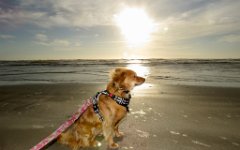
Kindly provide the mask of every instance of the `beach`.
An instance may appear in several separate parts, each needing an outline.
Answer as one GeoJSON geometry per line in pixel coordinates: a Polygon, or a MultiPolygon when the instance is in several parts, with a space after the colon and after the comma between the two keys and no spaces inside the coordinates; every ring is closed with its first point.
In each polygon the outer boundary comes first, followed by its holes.
{"type": "MultiPolygon", "coordinates": [[[[120,149],[149,150],[202,150],[206,149],[217,150],[238,150],[240,146],[240,87],[234,87],[196,86],[190,85],[166,84],[162,84],[151,82],[147,82],[142,88],[140,87],[134,90],[130,105],[130,112],[119,129],[124,132],[125,136],[120,139],[116,138],[115,140],[120,145],[120,149]]],[[[99,83],[51,83],[53,84],[34,84],[4,85],[0,86],[0,150],[7,150],[13,149],[22,150],[29,149],[47,136],[65,121],[80,107],[84,100],[92,96],[98,91],[104,90],[107,84],[99,83]]],[[[67,150],[68,148],[55,142],[47,148],[50,150],[67,150]]],[[[107,149],[105,141],[102,137],[97,137],[102,145],[96,149],[103,150],[107,149]]]]}
{"type": "Polygon", "coordinates": [[[240,0],[191,0],[187,1],[179,0],[126,0],[122,1],[78,0],[0,0],[0,150],[51,150],[71,150],[66,145],[62,145],[57,141],[73,146],[74,150],[81,146],[94,145],[98,146],[79,148],[83,150],[110,150],[110,147],[117,147],[116,150],[240,150],[240,12],[240,0]],[[113,129],[117,137],[112,141],[113,129]],[[100,133],[103,126],[104,133],[100,133]],[[98,142],[94,142],[95,135],[98,142]]]}

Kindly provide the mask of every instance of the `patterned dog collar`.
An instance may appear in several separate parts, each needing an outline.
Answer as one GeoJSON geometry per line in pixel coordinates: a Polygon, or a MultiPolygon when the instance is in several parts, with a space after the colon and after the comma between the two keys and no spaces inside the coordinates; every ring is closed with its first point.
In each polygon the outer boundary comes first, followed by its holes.
{"type": "Polygon", "coordinates": [[[101,121],[104,121],[104,119],[101,113],[100,112],[98,105],[99,98],[101,94],[106,95],[110,97],[118,104],[125,107],[128,113],[129,111],[129,105],[128,107],[130,100],[131,99],[126,99],[115,95],[111,93],[106,90],[99,92],[92,98],[92,102],[94,111],[98,116],[101,121]]]}

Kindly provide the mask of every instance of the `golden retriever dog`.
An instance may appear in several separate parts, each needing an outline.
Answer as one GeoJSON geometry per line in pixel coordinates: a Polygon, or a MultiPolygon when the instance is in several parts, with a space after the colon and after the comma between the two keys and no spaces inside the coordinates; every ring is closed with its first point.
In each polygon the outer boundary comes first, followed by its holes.
{"type": "MultiPolygon", "coordinates": [[[[128,111],[127,107],[125,107],[119,104],[111,97],[107,95],[101,94],[98,100],[98,107],[101,114],[104,119],[102,121],[94,110],[92,103],[76,122],[72,125],[63,133],[59,136],[58,140],[61,144],[65,144],[74,150],[76,150],[82,147],[97,146],[97,141],[96,143],[95,137],[100,134],[103,134],[109,148],[114,149],[119,147],[117,143],[113,141],[114,136],[119,137],[123,136],[123,133],[118,130],[120,122],[126,115],[128,111]]],[[[110,75],[110,81],[107,85],[106,90],[113,95],[123,98],[130,101],[131,96],[130,92],[135,86],[140,85],[145,82],[144,78],[140,77],[133,71],[129,69],[123,68],[115,68],[110,75]]]]}

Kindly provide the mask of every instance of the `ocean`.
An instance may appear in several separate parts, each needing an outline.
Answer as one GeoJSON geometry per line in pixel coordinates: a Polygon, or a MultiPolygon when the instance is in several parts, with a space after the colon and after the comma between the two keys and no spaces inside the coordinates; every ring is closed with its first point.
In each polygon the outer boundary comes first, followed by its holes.
{"type": "Polygon", "coordinates": [[[240,87],[240,59],[168,59],[133,59],[129,60],[125,59],[119,59],[117,60],[49,60],[27,61],[0,61],[0,85],[34,84],[63,83],[107,83],[109,79],[109,71],[110,71],[117,67],[127,67],[133,69],[141,76],[147,78],[146,82],[150,84],[155,83],[153,84],[194,85],[209,86],[232,87],[240,87]]]}

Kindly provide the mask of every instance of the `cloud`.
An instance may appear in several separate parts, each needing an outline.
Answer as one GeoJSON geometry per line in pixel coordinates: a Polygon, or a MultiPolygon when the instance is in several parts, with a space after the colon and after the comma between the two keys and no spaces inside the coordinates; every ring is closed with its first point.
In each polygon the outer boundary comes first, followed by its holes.
{"type": "Polygon", "coordinates": [[[35,37],[35,39],[38,41],[43,41],[44,42],[48,41],[48,39],[47,35],[39,33],[40,34],[36,34],[35,37]]]}
{"type": "MultiPolygon", "coordinates": [[[[168,41],[169,42],[178,42],[186,40],[192,40],[200,38],[213,37],[225,35],[230,33],[234,33],[239,32],[240,20],[240,16],[239,11],[240,1],[232,1],[234,0],[224,1],[225,0],[219,1],[211,0],[200,3],[201,1],[191,1],[192,3],[184,5],[191,5],[189,6],[179,6],[178,9],[173,8],[171,14],[158,19],[162,19],[162,21],[158,20],[160,29],[158,33],[156,33],[155,37],[156,43],[164,42],[168,41]],[[192,2],[199,2],[201,5],[196,5],[197,3],[192,2]],[[167,26],[168,30],[164,31],[167,26]]],[[[184,4],[179,4],[182,5],[184,4]]]]}
{"type": "Polygon", "coordinates": [[[222,42],[235,43],[239,43],[240,41],[240,35],[238,34],[229,34],[231,35],[227,35],[219,38],[219,41],[222,42]]]}
{"type": "Polygon", "coordinates": [[[61,47],[62,46],[66,47],[70,46],[70,42],[68,40],[57,39],[53,40],[50,44],[53,46],[57,46],[61,47]]]}
{"type": "Polygon", "coordinates": [[[112,16],[114,12],[118,6],[118,2],[107,0],[103,2],[102,1],[88,0],[90,1],[62,0],[43,0],[39,1],[31,0],[22,0],[19,4],[18,9],[14,9],[0,10],[0,23],[11,24],[33,24],[45,28],[49,28],[58,26],[63,27],[80,27],[87,26],[104,25],[108,25],[112,24],[112,16]],[[111,4],[111,7],[108,5],[111,4]]]}
{"type": "Polygon", "coordinates": [[[50,41],[47,35],[40,33],[39,33],[35,35],[34,39],[35,39],[34,43],[41,45],[48,46],[50,45],[50,41]]]}
{"type": "MultiPolygon", "coordinates": [[[[159,1],[153,0],[136,1],[118,0],[107,0],[103,1],[99,0],[89,0],[85,1],[77,0],[21,0],[17,3],[12,4],[7,4],[7,9],[0,9],[0,26],[12,26],[20,28],[24,27],[24,25],[30,25],[40,29],[45,28],[49,29],[61,27],[68,28],[76,28],[93,30],[94,27],[99,26],[105,26],[107,29],[100,35],[109,36],[113,36],[113,30],[109,30],[109,26],[114,26],[113,16],[118,13],[125,7],[140,7],[144,8],[152,19],[158,24],[159,30],[152,35],[155,47],[170,47],[172,49],[178,49],[181,44],[191,45],[193,43],[183,43],[186,41],[200,38],[213,37],[221,37],[221,41],[234,41],[232,36],[223,38],[223,36],[238,32],[239,32],[240,20],[240,15],[239,11],[240,1],[234,0],[193,0],[189,1],[183,0],[163,0],[159,1]],[[172,47],[173,44],[176,47],[172,47]]],[[[78,46],[82,44],[69,40],[56,37],[52,39],[43,34],[35,35],[35,43],[47,46],[56,46],[61,45],[65,47],[78,46]]],[[[81,30],[79,33],[87,34],[89,33],[81,30]]],[[[95,28],[95,29],[103,31],[103,28],[95,28]]],[[[111,39],[112,42],[119,39],[111,39]]],[[[103,42],[107,43],[110,41],[105,41],[103,42]]]]}
{"type": "Polygon", "coordinates": [[[14,35],[4,34],[0,34],[0,39],[14,39],[16,37],[14,35]]]}
{"type": "Polygon", "coordinates": [[[106,25],[114,25],[113,15],[118,13],[124,6],[143,7],[148,11],[160,25],[164,24],[180,30],[194,28],[200,29],[199,27],[203,28],[215,25],[224,25],[234,23],[239,23],[240,16],[238,12],[240,2],[235,0],[207,0],[209,1],[197,0],[188,1],[182,0],[170,0],[172,1],[165,0],[157,1],[153,0],[139,1],[130,1],[124,0],[120,1],[108,0],[103,1],[97,0],[80,1],[72,0],[43,0],[39,1],[33,0],[21,0],[16,8],[10,8],[6,10],[4,9],[0,10],[0,24],[32,24],[42,28],[61,27],[86,27],[106,25]],[[178,3],[178,5],[174,4],[178,3]]]}
{"type": "Polygon", "coordinates": [[[51,39],[45,34],[40,33],[36,34],[34,39],[35,39],[34,43],[37,43],[35,44],[51,47],[59,47],[72,48],[79,47],[81,46],[80,42],[72,42],[68,40],[64,39],[51,39]]]}

